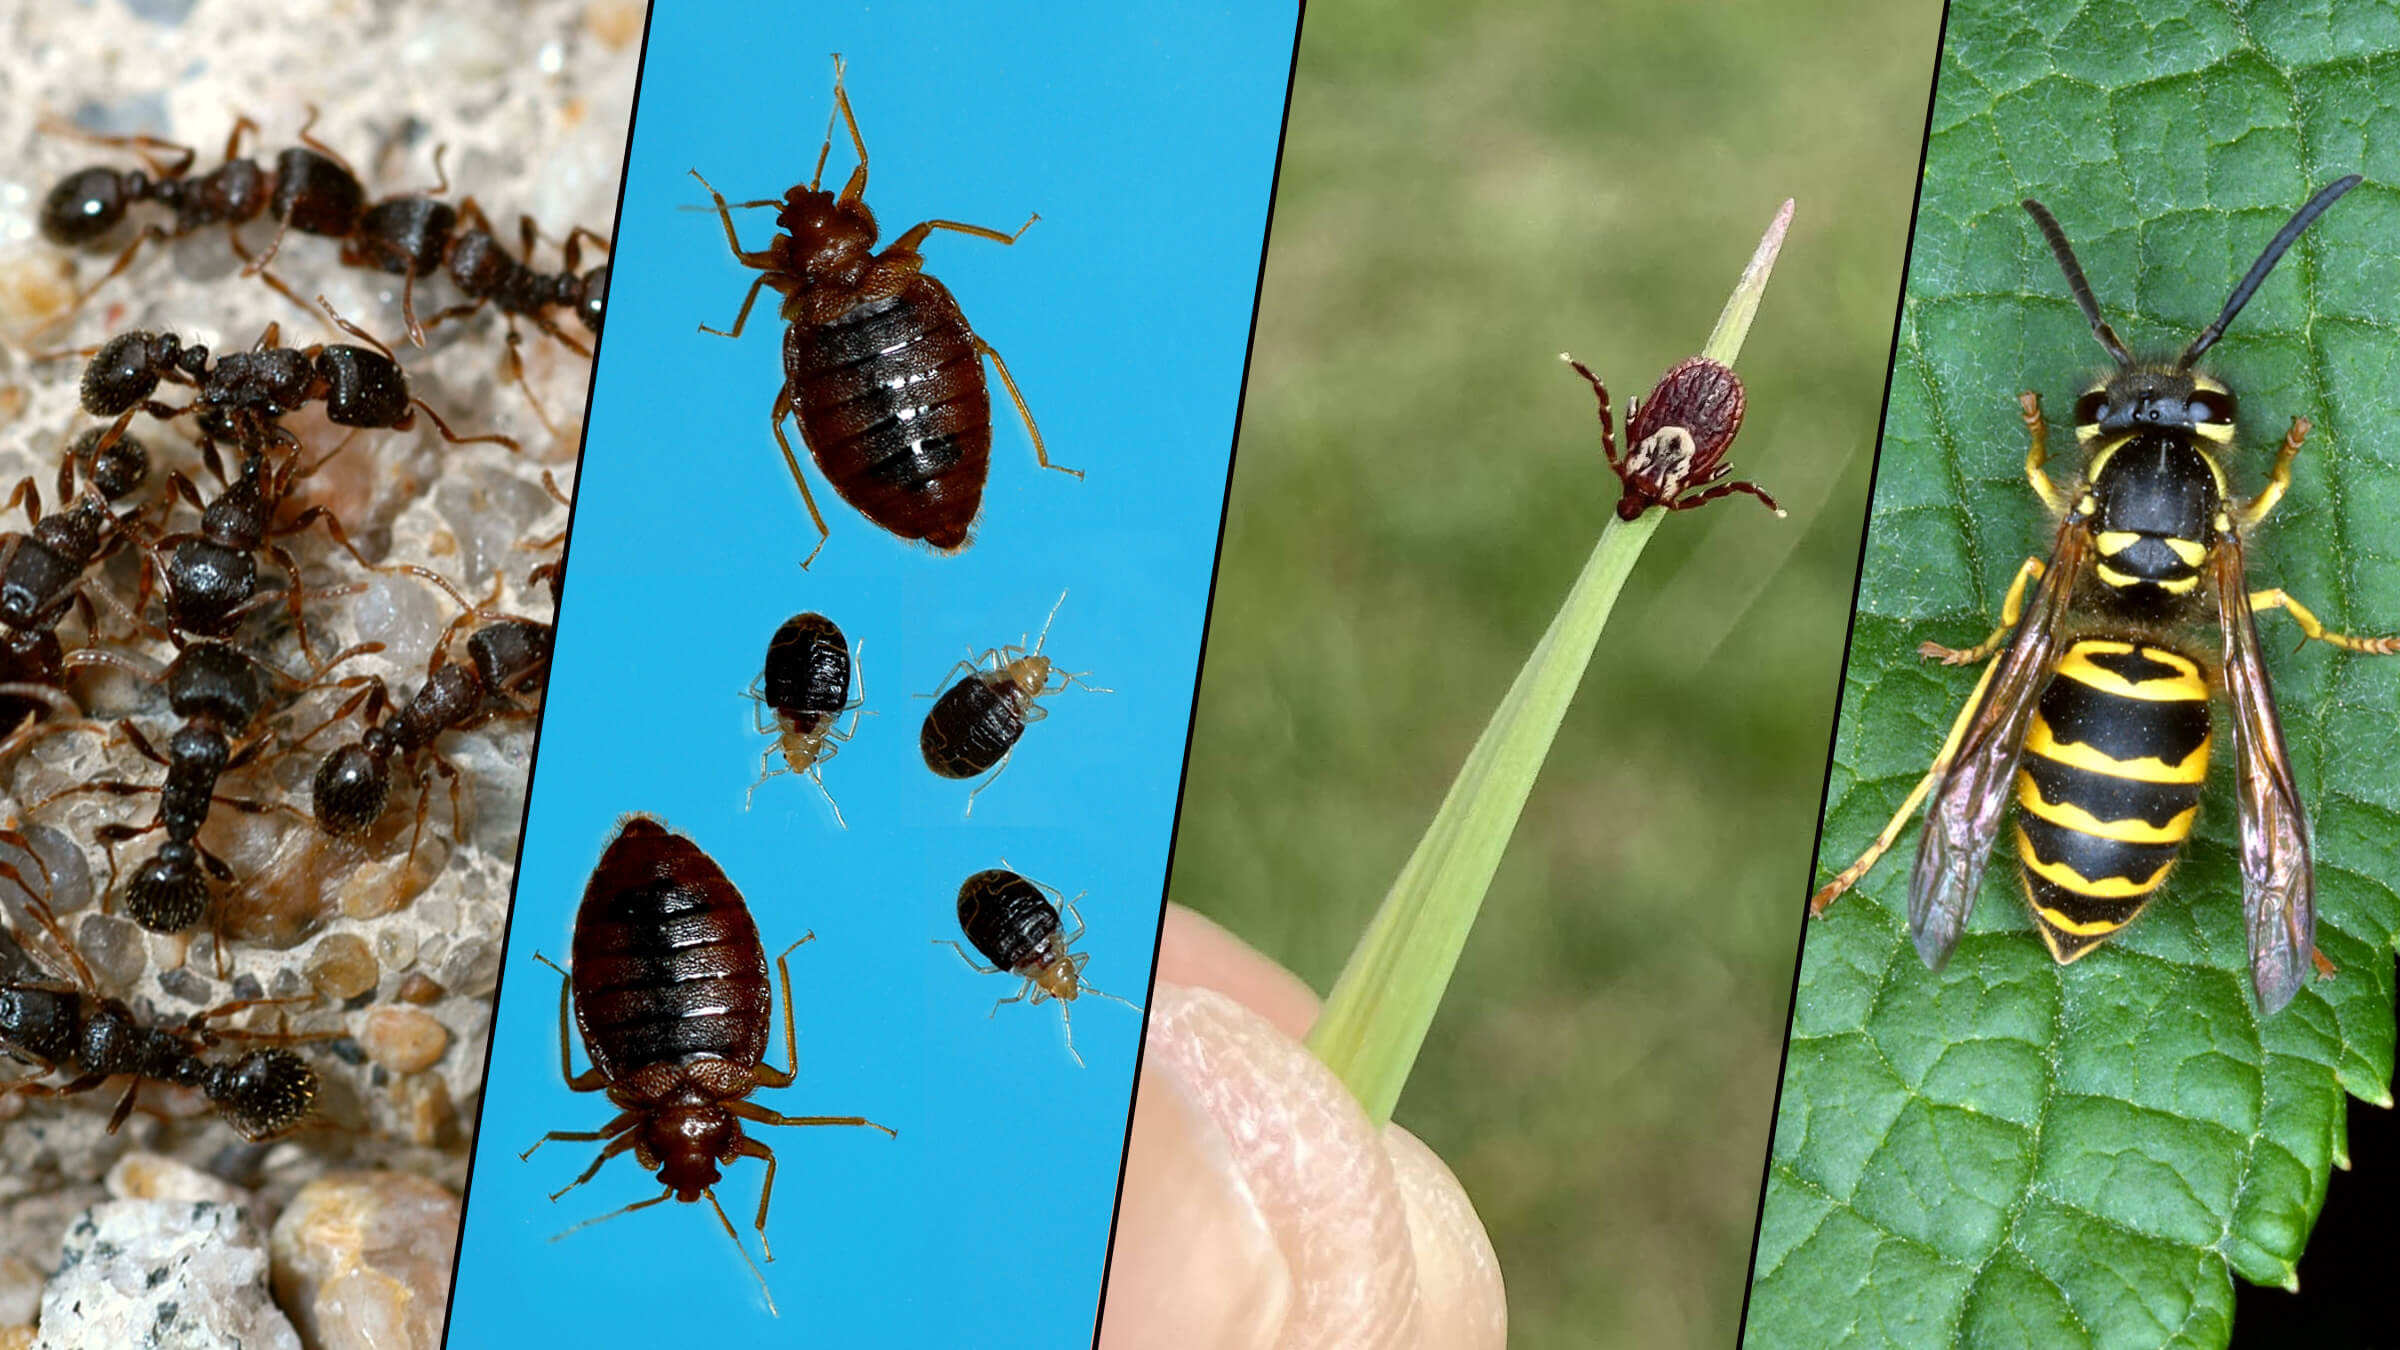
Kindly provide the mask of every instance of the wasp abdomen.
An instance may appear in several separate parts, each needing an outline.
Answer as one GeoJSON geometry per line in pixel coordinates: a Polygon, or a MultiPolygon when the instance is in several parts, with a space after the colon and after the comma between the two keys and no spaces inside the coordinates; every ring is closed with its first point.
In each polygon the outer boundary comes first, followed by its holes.
{"type": "Polygon", "coordinates": [[[962,547],[979,508],[991,443],[990,404],[979,352],[956,301],[939,281],[919,272],[897,296],[868,301],[823,324],[796,323],[787,328],[784,354],[787,387],[813,455],[840,496],[871,519],[905,538],[920,538],[940,550],[962,547]]]}
{"type": "Polygon", "coordinates": [[[2192,827],[2206,777],[2211,738],[2210,689],[2197,663],[2173,651],[2118,639],[2087,638],[2070,645],[2040,700],[2017,783],[2019,871],[2043,938],[2058,962],[2072,961],[2131,921],[2170,872],[2192,827]]]}

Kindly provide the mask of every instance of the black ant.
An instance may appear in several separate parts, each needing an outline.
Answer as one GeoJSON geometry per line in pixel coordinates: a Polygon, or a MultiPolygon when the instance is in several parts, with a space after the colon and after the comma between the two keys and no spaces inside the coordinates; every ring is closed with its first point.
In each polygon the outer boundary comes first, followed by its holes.
{"type": "Polygon", "coordinates": [[[110,506],[138,489],[148,473],[148,451],[130,436],[100,449],[105,432],[95,428],[81,436],[62,461],[57,482],[61,500],[74,504],[47,516],[42,514],[40,493],[31,477],[21,480],[0,511],[24,504],[33,529],[0,537],[0,727],[15,733],[0,741],[0,761],[22,746],[31,733],[29,721],[44,709],[71,710],[73,705],[60,691],[64,681],[63,650],[54,629],[82,594],[81,582],[90,567],[113,550],[124,536],[125,521],[110,506]],[[75,483],[77,467],[83,466],[88,485],[79,497],[75,483]]]}
{"type": "Polygon", "coordinates": [[[244,135],[259,130],[251,118],[237,118],[226,143],[223,163],[204,175],[191,174],[197,153],[190,147],[146,136],[104,137],[63,129],[99,144],[128,149],[141,158],[148,173],[94,165],[64,176],[45,197],[39,216],[40,231],[53,243],[68,246],[88,245],[114,230],[134,203],[154,201],[175,212],[170,227],[147,222],[100,279],[77,295],[65,314],[72,314],[101,286],[127,269],[145,244],[181,237],[213,225],[224,224],[233,253],[283,295],[305,308],[302,298],[264,268],[266,258],[254,260],[239,238],[240,227],[270,211],[279,222],[277,244],[290,228],[343,239],[355,231],[365,206],[365,192],[350,166],[308,133],[317,118],[313,107],[298,136],[303,145],[280,152],[271,171],[239,152],[244,135]]]}
{"type": "MultiPolygon", "coordinates": [[[[293,809],[279,804],[216,796],[219,777],[252,761],[270,737],[266,729],[246,735],[269,703],[269,680],[297,687],[304,684],[221,641],[202,640],[186,645],[161,676],[152,677],[125,656],[92,648],[68,654],[66,665],[109,665],[165,685],[172,714],[183,720],[160,753],[129,719],[116,725],[137,753],[168,769],[163,785],[104,780],[75,783],[34,804],[34,812],[65,796],[89,791],[122,796],[158,792],[161,806],[148,825],[108,824],[94,832],[110,855],[112,889],[116,872],[114,844],[162,829],[167,841],[136,871],[126,890],[126,913],[150,932],[173,933],[192,927],[209,909],[209,878],[231,882],[232,869],[196,842],[216,800],[252,813],[293,809]]],[[[316,670],[316,679],[350,658],[383,650],[380,643],[368,643],[347,649],[316,670]]]]}
{"type": "MultiPolygon", "coordinates": [[[[43,1074],[62,1069],[76,1076],[56,1086],[21,1080],[6,1089],[23,1095],[62,1096],[92,1091],[120,1074],[133,1079],[109,1116],[107,1131],[116,1133],[133,1110],[143,1079],[199,1090],[222,1117],[248,1140],[262,1142],[288,1133],[306,1121],[313,1108],[318,1082],[316,1072],[296,1054],[279,1046],[254,1050],[228,1061],[211,1061],[202,1055],[226,1038],[280,1039],[212,1028],[210,1023],[247,1008],[290,1001],[281,999],[242,999],[194,1014],[177,1028],[146,1026],[124,1002],[100,995],[90,968],[65,935],[55,915],[12,866],[1,870],[27,896],[26,910],[45,933],[66,971],[48,968],[5,929],[0,929],[0,1051],[43,1074]]],[[[0,838],[15,842],[13,833],[0,831],[0,838]]]]}
{"type": "Polygon", "coordinates": [[[223,439],[252,455],[273,447],[296,449],[297,441],[280,423],[281,417],[310,403],[323,402],[328,420],[343,427],[409,430],[420,409],[450,444],[493,443],[519,453],[519,443],[502,434],[459,437],[427,403],[411,396],[405,375],[390,349],[337,313],[321,295],[317,302],[340,329],[373,345],[373,350],[335,343],[296,348],[279,347],[280,326],[271,322],[251,349],[213,358],[207,345],[186,344],[174,334],[136,331],[119,334],[93,351],[81,382],[81,405],[94,416],[116,418],[112,431],[121,431],[137,410],[163,421],[192,414],[201,434],[204,457],[212,471],[224,477],[214,444],[223,439]],[[176,407],[151,399],[162,380],[195,389],[191,402],[176,407]]]}

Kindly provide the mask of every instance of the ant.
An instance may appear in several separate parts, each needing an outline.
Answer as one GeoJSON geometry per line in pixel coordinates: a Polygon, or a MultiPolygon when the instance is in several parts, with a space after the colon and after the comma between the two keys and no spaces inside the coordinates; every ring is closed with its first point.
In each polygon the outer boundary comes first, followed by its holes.
{"type": "MultiPolygon", "coordinates": [[[[199,1090],[221,1117],[248,1140],[262,1142],[287,1134],[305,1121],[313,1109],[318,1080],[314,1070],[296,1054],[279,1046],[253,1050],[227,1062],[202,1057],[224,1039],[291,1039],[286,1037],[214,1029],[210,1023],[248,1008],[293,1000],[244,998],[194,1014],[177,1028],[146,1027],[125,1002],[99,995],[90,967],[66,937],[55,915],[12,866],[0,870],[26,897],[25,908],[55,948],[58,961],[47,969],[12,933],[0,928],[0,1051],[44,1074],[63,1069],[76,1076],[55,1086],[19,1079],[6,1089],[23,1095],[62,1096],[92,1091],[120,1074],[132,1078],[105,1127],[113,1135],[130,1116],[144,1079],[199,1090]]],[[[13,832],[0,831],[0,839],[18,842],[13,832]]]]}
{"type": "Polygon", "coordinates": [[[117,780],[86,781],[61,789],[31,808],[36,812],[70,793],[101,792],[119,796],[158,793],[161,805],[149,825],[108,824],[94,832],[110,856],[112,889],[117,869],[114,844],[162,829],[167,839],[135,873],[126,890],[125,912],[149,932],[170,933],[190,928],[209,910],[209,878],[230,883],[232,869],[196,842],[215,800],[248,812],[292,811],[282,804],[216,796],[220,776],[253,761],[272,732],[265,728],[249,733],[270,700],[269,680],[299,689],[322,681],[325,673],[353,657],[382,651],[382,643],[353,645],[317,669],[310,683],[275,670],[227,643],[211,639],[191,642],[180,651],[161,676],[152,676],[119,653],[89,648],[66,656],[67,666],[108,665],[165,685],[171,712],[181,720],[162,755],[128,718],[116,725],[138,754],[167,768],[166,780],[157,786],[117,780]]]}
{"type": "Polygon", "coordinates": [[[94,416],[116,418],[112,433],[120,432],[137,410],[162,421],[192,414],[201,434],[204,458],[213,473],[224,477],[214,442],[228,440],[250,455],[272,447],[297,448],[297,439],[279,423],[282,416],[310,403],[324,402],[327,419],[342,427],[409,430],[421,409],[447,443],[460,445],[492,442],[521,453],[518,442],[498,433],[459,437],[428,404],[410,394],[405,375],[390,349],[342,316],[320,295],[317,303],[340,329],[373,345],[373,350],[341,344],[316,344],[303,348],[280,347],[280,325],[270,322],[251,349],[212,357],[207,345],[187,344],[173,333],[126,332],[93,349],[81,383],[81,405],[94,416]],[[192,401],[179,407],[151,399],[162,380],[195,389],[192,401]]]}
{"type": "Polygon", "coordinates": [[[353,171],[331,149],[309,135],[318,115],[313,106],[297,137],[303,145],[280,152],[271,171],[240,152],[242,139],[259,128],[248,116],[237,118],[226,143],[222,164],[205,174],[191,174],[198,153],[190,147],[142,135],[119,137],[93,136],[70,127],[57,129],[99,144],[131,150],[148,172],[93,165],[64,176],[46,195],[38,218],[42,234],[53,243],[73,247],[92,243],[114,230],[134,203],[154,201],[174,211],[173,224],[146,223],[99,280],[78,294],[60,318],[75,312],[103,285],[127,269],[145,244],[181,237],[212,225],[224,224],[233,253],[293,303],[306,307],[300,296],[264,268],[267,258],[254,259],[239,238],[240,227],[271,211],[279,223],[276,245],[289,229],[339,238],[355,232],[365,206],[365,192],[353,171]]]}
{"type": "Polygon", "coordinates": [[[551,628],[526,619],[504,618],[468,638],[469,664],[448,660],[447,649],[459,623],[477,613],[469,610],[435,645],[425,681],[412,696],[395,705],[382,679],[368,676],[365,687],[338,708],[325,725],[349,715],[365,703],[361,738],[327,754],[312,779],[312,810],[318,826],[330,836],[362,833],[382,816],[391,794],[393,764],[425,754],[414,779],[420,790],[408,857],[412,863],[421,839],[430,799],[425,763],[449,781],[453,827],[462,815],[459,772],[431,747],[443,732],[469,730],[498,717],[525,714],[523,709],[491,706],[532,687],[546,671],[550,654],[551,628]]]}
{"type": "Polygon", "coordinates": [[[0,726],[15,733],[0,741],[0,761],[31,739],[30,721],[44,709],[72,709],[63,694],[64,652],[53,629],[83,594],[81,583],[88,569],[119,545],[126,523],[110,506],[137,490],[148,473],[148,451],[129,435],[101,449],[104,432],[95,428],[78,439],[61,462],[58,478],[59,497],[73,506],[43,516],[39,490],[30,476],[20,481],[0,510],[24,504],[32,529],[0,537],[0,726]],[[75,483],[78,466],[84,466],[86,490],[79,498],[75,483]]]}

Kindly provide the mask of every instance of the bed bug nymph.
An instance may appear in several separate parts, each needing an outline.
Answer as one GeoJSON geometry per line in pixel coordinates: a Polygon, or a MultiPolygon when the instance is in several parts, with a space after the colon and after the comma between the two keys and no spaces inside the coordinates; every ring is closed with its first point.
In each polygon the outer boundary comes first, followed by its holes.
{"type": "Polygon", "coordinates": [[[976,962],[955,940],[934,939],[935,945],[950,945],[970,967],[983,974],[1005,973],[1022,978],[1019,991],[996,1001],[989,1016],[995,1016],[999,1006],[1028,999],[1036,1005],[1048,999],[1058,999],[1069,1050],[1080,1068],[1085,1063],[1073,1046],[1069,1004],[1084,994],[1109,999],[1141,1012],[1141,1006],[1091,986],[1082,976],[1091,954],[1070,949],[1087,929],[1073,899],[1055,905],[1044,894],[1046,888],[1010,870],[992,869],[973,874],[961,886],[957,900],[957,919],[967,939],[992,965],[976,962]],[[1062,933],[1061,908],[1074,920],[1074,931],[1062,933]]]}
{"type": "MultiPolygon", "coordinates": [[[[970,794],[966,813],[971,815],[975,797],[1004,770],[1027,726],[1048,716],[1037,700],[1079,683],[1089,672],[1064,673],[1043,652],[1049,627],[1066,595],[1063,591],[1042,628],[1041,637],[1030,650],[1020,644],[993,649],[953,666],[950,675],[965,670],[967,676],[939,693],[920,730],[921,751],[928,768],[942,777],[961,779],[991,772],[970,794]]],[[[1082,684],[1090,692],[1107,693],[1113,690],[1082,684]]]]}
{"type": "Polygon", "coordinates": [[[783,773],[804,774],[814,781],[845,829],[846,821],[823,781],[821,768],[854,733],[863,708],[863,668],[858,669],[859,696],[850,697],[853,670],[858,665],[842,631],[829,619],[812,611],[789,618],[777,629],[766,652],[762,674],[751,686],[755,730],[778,738],[762,755],[761,775],[744,799],[747,811],[758,786],[783,773]],[[761,710],[772,710],[775,725],[770,726],[757,718],[761,710]],[[836,725],[844,712],[853,714],[847,729],[836,725]],[[768,767],[779,752],[786,766],[779,769],[768,767]]]}
{"type": "Polygon", "coordinates": [[[1747,400],[1743,386],[1730,367],[1697,355],[1678,363],[1662,376],[1647,400],[1635,400],[1628,405],[1627,450],[1621,461],[1616,448],[1609,395],[1598,375],[1564,352],[1560,356],[1589,382],[1598,398],[1604,453],[1626,490],[1615,508],[1620,519],[1631,522],[1653,506],[1675,511],[1692,509],[1737,492],[1752,494],[1780,517],[1786,514],[1764,490],[1747,481],[1722,482],[1732,470],[1723,460],[1742,422],[1747,400]]]}
{"type": "Polygon", "coordinates": [[[2136,918],[2174,870],[2201,804],[2213,739],[2210,699],[2219,688],[2229,702],[2251,981],[2262,1014],[2290,1003],[2312,968],[2332,972],[2315,945],[2313,870],[2305,822],[2264,664],[2254,614],[2281,607],[2308,638],[2367,655],[2400,653],[2400,637],[2362,638],[2329,631],[2284,591],[2248,589],[2244,542],[2283,496],[2310,423],[2295,417],[2259,494],[2244,502],[2231,494],[2224,458],[2236,443],[2237,403],[2232,388],[2195,368],[2303,231],[2360,178],[2352,174],[2323,188],[2276,233],[2210,324],[2173,360],[2137,360],[2107,324],[2061,227],[2037,201],[2022,202],[2060,266],[2074,300],[2116,366],[2075,402],[2077,441],[2090,455],[2080,477],[2062,489],[2046,474],[2046,426],[2036,394],[2020,395],[2030,484],[2059,522],[2049,560],[2026,558],[2005,593],[1999,628],[1970,649],[1925,644],[1920,653],[1953,665],[1991,661],[1928,771],[1867,851],[1811,899],[1819,914],[1888,850],[1920,802],[1928,805],[1907,903],[1910,937],[1927,966],[1940,969],[1959,940],[2008,810],[2021,886],[2046,947],[2061,966],[2085,956],[2136,918]]]}
{"type": "Polygon", "coordinates": [[[1082,478],[1081,472],[1051,463],[1027,405],[997,350],[974,333],[947,287],[924,271],[919,247],[937,228],[1013,245],[1038,215],[1015,234],[948,220],[924,220],[873,253],[878,227],[864,200],[868,156],[842,82],[843,63],[836,57],[835,101],[859,160],[839,196],[819,187],[832,143],[831,125],[812,180],[775,199],[738,203],[739,208],[778,207],[779,234],[761,251],[742,249],[726,199],[693,170],[714,201],[736,260],[759,270],[730,329],[702,332],[738,337],[762,286],[783,295],[785,385],[772,404],[771,428],[821,538],[803,566],[823,547],[829,531],[781,427],[785,415],[794,414],[814,459],[837,493],[878,526],[946,552],[966,547],[986,482],[991,438],[990,402],[980,363],[988,356],[1025,423],[1040,465],[1082,478]]]}
{"type": "Polygon", "coordinates": [[[896,1137],[890,1128],[857,1116],[787,1116],[743,1100],[760,1087],[789,1087],[798,1068],[788,954],[814,936],[803,937],[775,960],[783,988],[787,1068],[763,1064],[771,1030],[773,993],[759,936],[743,898],[719,867],[689,839],[637,814],[624,820],[589,880],[576,920],[571,973],[563,971],[559,1022],[563,1074],[573,1092],[604,1091],[620,1113],[597,1131],[552,1131],[520,1156],[527,1158],[546,1141],[604,1142],[598,1157],[552,1201],[590,1180],[607,1161],[628,1151],[660,1178],[662,1193],[569,1228],[567,1232],[672,1199],[688,1204],[706,1198],[739,1250],[742,1244],[713,1193],[720,1167],[744,1156],[762,1159],[767,1168],[755,1225],[766,1261],[774,1260],[764,1231],[777,1163],[771,1146],[745,1135],[741,1122],[783,1126],[866,1126],[896,1137]],[[574,1073],[567,1030],[570,1003],[592,1067],[574,1073]]]}

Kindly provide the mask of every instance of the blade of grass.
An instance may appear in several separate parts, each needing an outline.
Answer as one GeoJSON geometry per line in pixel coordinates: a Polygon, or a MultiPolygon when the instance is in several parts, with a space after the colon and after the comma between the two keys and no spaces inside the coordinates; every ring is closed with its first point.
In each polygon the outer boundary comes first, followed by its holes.
{"type": "MultiPolygon", "coordinates": [[[[1307,1040],[1312,1051],[1345,1082],[1377,1126],[1388,1123],[1527,798],[1594,652],[1622,585],[1666,512],[1652,509],[1630,523],[1611,516],[1565,602],[1486,726],[1339,978],[1307,1040]]],[[[1775,216],[1720,316],[1702,354],[1731,367],[1742,346],[1794,212],[1788,199],[1775,216]]]]}

